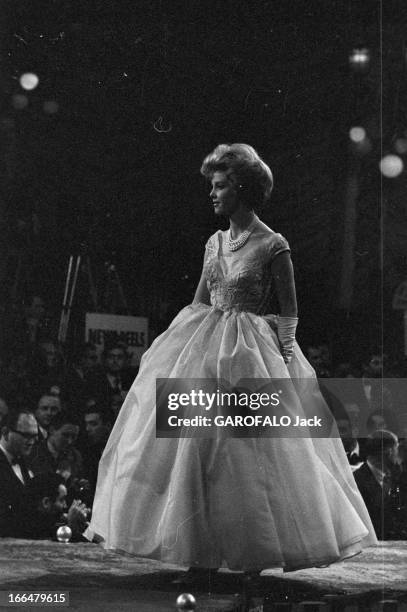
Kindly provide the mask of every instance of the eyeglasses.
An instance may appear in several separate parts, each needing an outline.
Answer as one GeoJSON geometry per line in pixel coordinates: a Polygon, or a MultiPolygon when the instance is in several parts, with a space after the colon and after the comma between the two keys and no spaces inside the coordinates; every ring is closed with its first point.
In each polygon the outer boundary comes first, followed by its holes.
{"type": "Polygon", "coordinates": [[[38,440],[38,434],[32,434],[27,432],[23,432],[16,429],[10,428],[9,428],[12,432],[20,434],[23,437],[27,440],[31,440],[36,441],[38,440]]]}

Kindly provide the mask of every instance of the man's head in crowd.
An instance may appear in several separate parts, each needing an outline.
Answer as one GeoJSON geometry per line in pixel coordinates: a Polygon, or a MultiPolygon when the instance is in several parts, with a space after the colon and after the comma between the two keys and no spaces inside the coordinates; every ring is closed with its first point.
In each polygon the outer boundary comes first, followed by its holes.
{"type": "Polygon", "coordinates": [[[386,430],[389,426],[387,422],[384,414],[380,412],[375,412],[370,414],[366,422],[366,427],[368,434],[375,432],[377,430],[386,430]]]}
{"type": "Polygon", "coordinates": [[[379,351],[375,351],[375,352],[371,354],[368,360],[363,365],[363,372],[364,376],[372,378],[379,378],[383,376],[383,373],[388,361],[387,355],[386,355],[379,351]]]}
{"type": "Polygon", "coordinates": [[[391,468],[395,465],[399,464],[400,460],[398,450],[398,439],[395,434],[387,430],[376,430],[367,439],[365,449],[366,458],[373,463],[377,464],[385,469],[391,468]]]}
{"type": "Polygon", "coordinates": [[[347,438],[352,438],[353,436],[351,421],[350,421],[349,417],[342,417],[336,419],[336,423],[338,428],[339,434],[342,439],[347,438]]]}
{"type": "Polygon", "coordinates": [[[96,348],[94,344],[90,343],[85,343],[78,347],[73,356],[73,361],[74,365],[80,369],[86,374],[93,372],[98,366],[98,356],[96,348]]]}
{"type": "Polygon", "coordinates": [[[40,513],[56,519],[66,510],[67,506],[66,500],[67,492],[63,477],[56,473],[52,473],[37,474],[31,481],[29,485],[29,493],[32,504],[40,513]]]}
{"type": "Polygon", "coordinates": [[[39,399],[36,407],[34,413],[39,425],[44,429],[48,431],[51,421],[55,417],[57,413],[61,411],[61,402],[59,397],[55,395],[47,394],[43,394],[39,399]]]}
{"type": "Polygon", "coordinates": [[[85,409],[84,417],[85,429],[88,440],[92,445],[105,442],[111,430],[111,417],[106,407],[97,403],[99,402],[89,400],[85,409]]]}
{"type": "Polygon", "coordinates": [[[25,314],[27,319],[31,319],[40,320],[44,319],[46,314],[46,310],[45,303],[42,297],[38,295],[32,295],[28,298],[25,310],[25,314]]]}
{"type": "Polygon", "coordinates": [[[39,344],[39,352],[42,359],[47,368],[51,370],[59,366],[62,358],[59,350],[57,346],[53,341],[49,340],[45,340],[39,344]]]}
{"type": "Polygon", "coordinates": [[[311,345],[307,347],[307,356],[308,360],[315,370],[318,377],[329,377],[330,374],[328,369],[328,365],[326,361],[327,357],[327,349],[329,357],[329,351],[326,345],[311,345]]]}
{"type": "Polygon", "coordinates": [[[67,412],[59,412],[52,420],[49,430],[48,442],[57,453],[59,454],[64,452],[74,445],[77,439],[79,432],[79,424],[76,419],[67,412]]]}
{"type": "Polygon", "coordinates": [[[26,457],[30,455],[33,446],[38,438],[38,427],[36,419],[33,413],[26,409],[21,408],[11,410],[7,415],[5,423],[2,428],[1,444],[10,455],[15,458],[20,457],[26,457]]]}
{"type": "Polygon", "coordinates": [[[127,364],[127,353],[126,346],[122,343],[118,342],[110,345],[106,347],[103,353],[103,361],[106,371],[110,374],[114,375],[118,375],[122,370],[126,368],[127,364]]]}
{"type": "Polygon", "coordinates": [[[353,436],[352,425],[349,417],[342,417],[336,419],[337,428],[344,447],[347,454],[352,453],[356,449],[357,445],[357,440],[353,436]]]}

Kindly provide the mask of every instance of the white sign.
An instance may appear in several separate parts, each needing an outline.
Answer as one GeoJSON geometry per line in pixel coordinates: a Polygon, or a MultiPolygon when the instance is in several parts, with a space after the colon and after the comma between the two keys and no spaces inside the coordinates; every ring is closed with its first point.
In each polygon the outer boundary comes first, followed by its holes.
{"type": "Polygon", "coordinates": [[[86,313],[86,320],[85,340],[95,345],[99,356],[103,351],[106,344],[110,344],[117,341],[125,343],[128,351],[131,355],[131,365],[138,366],[142,355],[148,347],[148,318],[144,317],[125,316],[119,315],[92,313],[86,313]]]}

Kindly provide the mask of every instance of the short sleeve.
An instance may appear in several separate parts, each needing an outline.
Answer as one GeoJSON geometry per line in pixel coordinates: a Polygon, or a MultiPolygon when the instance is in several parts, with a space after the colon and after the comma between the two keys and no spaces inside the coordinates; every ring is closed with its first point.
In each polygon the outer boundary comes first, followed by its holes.
{"type": "Polygon", "coordinates": [[[275,233],[272,237],[269,246],[268,250],[269,260],[272,261],[279,254],[283,252],[290,252],[289,242],[279,233],[275,233]]]}
{"type": "Polygon", "coordinates": [[[216,252],[216,238],[217,234],[214,234],[210,236],[205,245],[205,249],[203,263],[205,269],[207,263],[216,252]]]}
{"type": "Polygon", "coordinates": [[[209,254],[210,253],[214,252],[215,248],[214,243],[214,235],[210,236],[205,245],[205,252],[209,254]]]}
{"type": "Polygon", "coordinates": [[[205,245],[205,259],[211,255],[215,254],[217,251],[219,247],[219,236],[220,232],[219,229],[216,233],[210,236],[205,245]]]}

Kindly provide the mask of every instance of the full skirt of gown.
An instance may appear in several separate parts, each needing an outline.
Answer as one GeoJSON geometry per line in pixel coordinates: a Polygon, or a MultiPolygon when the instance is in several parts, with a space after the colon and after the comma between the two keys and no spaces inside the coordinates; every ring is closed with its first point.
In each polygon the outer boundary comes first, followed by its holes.
{"type": "Polygon", "coordinates": [[[156,438],[155,394],[157,378],[225,379],[234,384],[243,379],[293,378],[297,380],[306,379],[313,393],[298,397],[298,402],[323,402],[313,370],[296,342],[292,362],[287,366],[281,356],[276,333],[264,318],[250,312],[228,311],[202,304],[193,304],[181,310],[168,329],[155,340],[142,359],[139,373],[124,402],[100,462],[97,486],[91,522],[86,534],[90,539],[95,535],[102,539],[105,548],[185,566],[217,567],[226,566],[234,571],[283,567],[285,571],[328,564],[354,554],[376,542],[372,524],[351,472],[341,441],[338,437],[214,438],[156,438]]]}

